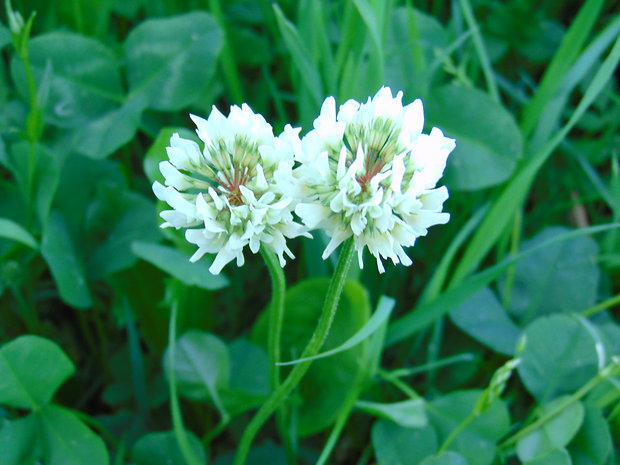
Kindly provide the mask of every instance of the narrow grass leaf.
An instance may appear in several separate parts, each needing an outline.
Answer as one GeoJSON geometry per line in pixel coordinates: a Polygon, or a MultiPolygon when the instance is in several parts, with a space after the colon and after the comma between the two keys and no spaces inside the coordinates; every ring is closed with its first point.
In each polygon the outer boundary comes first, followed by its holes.
{"type": "Polygon", "coordinates": [[[384,80],[384,71],[385,67],[383,46],[381,29],[379,23],[380,18],[376,11],[374,11],[368,0],[353,0],[359,14],[368,29],[375,52],[371,56],[371,63],[369,67],[368,74],[365,78],[369,81],[368,85],[373,89],[382,85],[384,80]]]}
{"type": "Polygon", "coordinates": [[[536,153],[511,180],[494,203],[491,209],[470,241],[468,246],[453,277],[453,282],[458,283],[476,268],[495,244],[513,217],[514,212],[525,199],[532,183],[539,170],[596,98],[602,90],[615,71],[620,60],[620,38],[619,36],[608,56],[597,72],[571,117],[561,130],[536,153]]]}
{"type": "Polygon", "coordinates": [[[311,57],[306,45],[301,38],[296,28],[291,22],[287,20],[284,14],[278,5],[274,3],[273,8],[275,12],[276,20],[286,46],[290,53],[294,63],[300,74],[301,79],[308,90],[318,109],[324,96],[324,92],[322,88],[320,75],[311,57]]]}
{"type": "Polygon", "coordinates": [[[497,103],[500,103],[500,98],[495,79],[486,48],[480,33],[480,29],[477,23],[470,4],[469,0],[460,0],[459,2],[469,29],[472,33],[473,40],[475,49],[479,59],[482,70],[487,86],[489,94],[492,100],[497,103]]]}
{"type": "Polygon", "coordinates": [[[449,312],[481,289],[497,279],[511,266],[528,256],[538,251],[558,243],[574,238],[620,228],[620,223],[611,223],[611,224],[596,226],[574,230],[555,237],[519,254],[508,258],[495,265],[475,274],[449,289],[434,300],[421,304],[408,313],[393,322],[388,329],[387,345],[391,345],[415,333],[449,312]]]}
{"type": "Polygon", "coordinates": [[[7,218],[0,218],[0,237],[13,240],[14,241],[19,242],[35,250],[37,250],[39,246],[33,236],[19,224],[7,218]]]}
{"type": "Polygon", "coordinates": [[[382,295],[376,311],[363,327],[350,338],[342,344],[335,348],[312,357],[303,358],[287,362],[283,362],[276,364],[282,366],[287,366],[331,356],[347,350],[353,348],[367,339],[381,327],[385,321],[387,321],[395,305],[395,300],[382,295]]]}
{"type": "Polygon", "coordinates": [[[189,262],[189,257],[174,248],[154,243],[136,241],[131,244],[131,249],[135,255],[150,263],[165,272],[168,273],[185,284],[192,286],[196,286],[206,290],[216,290],[228,286],[228,279],[222,275],[213,275],[209,270],[209,265],[207,261],[200,261],[196,263],[189,262]]]}
{"type": "Polygon", "coordinates": [[[203,463],[192,448],[188,434],[184,427],[183,419],[179,399],[175,374],[176,370],[176,334],[177,316],[178,310],[176,301],[172,305],[169,329],[169,339],[168,354],[170,362],[170,370],[168,376],[168,384],[170,399],[170,408],[174,434],[178,445],[184,458],[188,465],[202,465],[203,463]]]}
{"type": "Polygon", "coordinates": [[[354,406],[365,412],[378,417],[390,420],[403,427],[412,428],[420,428],[426,426],[428,422],[425,408],[425,401],[419,398],[400,402],[390,403],[381,403],[358,400],[354,406]]]}
{"type": "Polygon", "coordinates": [[[537,91],[533,97],[524,108],[522,117],[521,126],[522,133],[527,136],[535,126],[546,105],[554,96],[568,70],[581,50],[591,31],[600,13],[605,0],[588,0],[582,7],[563,39],[559,48],[545,72],[537,91]]]}

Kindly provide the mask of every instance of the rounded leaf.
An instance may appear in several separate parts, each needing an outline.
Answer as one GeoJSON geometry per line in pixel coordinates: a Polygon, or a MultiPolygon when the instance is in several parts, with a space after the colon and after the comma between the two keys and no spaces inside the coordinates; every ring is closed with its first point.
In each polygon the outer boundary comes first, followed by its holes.
{"type": "Polygon", "coordinates": [[[37,409],[49,402],[60,385],[74,372],[75,368],[71,361],[57,344],[47,339],[32,335],[24,335],[9,342],[0,348],[0,404],[5,404],[16,408],[37,409]]]}
{"type": "MultiPolygon", "coordinates": [[[[508,410],[503,402],[498,399],[490,405],[488,409],[474,419],[454,440],[451,445],[450,450],[457,452],[464,457],[469,465],[491,465],[496,455],[497,442],[510,430],[510,419],[508,410]]],[[[468,390],[466,391],[456,391],[434,400],[429,407],[428,411],[431,422],[437,429],[440,443],[444,441],[470,414],[474,409],[482,391],[478,390],[468,390]]]]}
{"type": "Polygon", "coordinates": [[[489,187],[505,181],[513,173],[517,160],[522,156],[523,140],[518,127],[511,114],[482,91],[472,88],[449,85],[433,91],[425,102],[426,115],[428,123],[439,127],[447,136],[457,139],[456,147],[448,161],[445,182],[452,190],[475,190],[489,187]]]}
{"type": "MultiPolygon", "coordinates": [[[[541,249],[526,257],[516,264],[514,281],[509,310],[514,316],[527,323],[539,315],[563,312],[576,312],[581,311],[593,305],[597,297],[600,273],[597,263],[598,247],[594,239],[586,235],[561,242],[541,249]]],[[[568,232],[569,228],[559,227],[548,227],[531,239],[523,242],[522,251],[526,251],[557,236],[568,232]]]]}
{"type": "Polygon", "coordinates": [[[436,452],[438,447],[437,436],[434,429],[429,426],[422,428],[408,428],[400,426],[390,421],[380,420],[373,425],[372,432],[372,443],[377,461],[378,465],[397,465],[406,464],[417,465],[423,460],[436,452]]]}
{"type": "MultiPolygon", "coordinates": [[[[578,431],[584,419],[584,408],[582,402],[574,402],[567,406],[543,425],[520,439],[517,444],[516,451],[521,461],[525,462],[544,457],[557,449],[562,448],[568,444],[578,431]]],[[[550,412],[555,410],[559,404],[567,400],[563,397],[554,400],[550,403],[540,407],[538,410],[538,417],[541,417],[550,412]]]]}
{"type": "MultiPolygon", "coordinates": [[[[99,41],[74,33],[64,31],[44,34],[30,40],[28,44],[31,64],[39,94],[48,96],[44,103],[46,121],[61,127],[71,127],[82,126],[86,122],[94,119],[116,108],[123,101],[124,97],[117,60],[112,51],[99,41]]],[[[11,69],[14,81],[24,99],[29,99],[23,64],[20,60],[14,58],[11,69]]]]}
{"type": "Polygon", "coordinates": [[[206,12],[193,12],[164,19],[149,19],[134,28],[128,36],[124,45],[124,51],[131,95],[146,94],[150,107],[157,110],[178,110],[191,104],[205,87],[214,71],[223,40],[221,31],[215,20],[206,12]]]}
{"type": "Polygon", "coordinates": [[[178,339],[175,349],[176,355],[174,362],[170,359],[170,348],[168,347],[164,355],[164,364],[167,373],[174,369],[176,383],[180,393],[189,398],[196,400],[212,399],[217,390],[228,386],[230,373],[230,357],[228,348],[217,336],[201,331],[192,330],[186,333],[178,339]]]}
{"type": "Polygon", "coordinates": [[[583,322],[572,316],[564,314],[557,314],[546,317],[542,317],[536,320],[525,329],[524,336],[526,342],[524,350],[520,355],[522,361],[518,368],[519,376],[531,394],[540,402],[545,402],[561,395],[574,392],[594,376],[598,372],[600,354],[592,333],[585,327],[583,322]]]}
{"type": "Polygon", "coordinates": [[[40,430],[42,447],[46,465],[109,465],[109,460],[108,452],[102,439],[91,430],[73,413],[63,408],[51,405],[47,405],[36,414],[40,421],[40,430]]]}

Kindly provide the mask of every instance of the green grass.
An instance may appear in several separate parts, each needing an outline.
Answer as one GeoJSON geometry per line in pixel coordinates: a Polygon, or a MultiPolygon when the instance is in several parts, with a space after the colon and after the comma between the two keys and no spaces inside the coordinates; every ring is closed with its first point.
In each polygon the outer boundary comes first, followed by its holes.
{"type": "MultiPolygon", "coordinates": [[[[187,260],[194,250],[180,231],[159,229],[162,208],[151,191],[172,132],[193,138],[189,113],[207,117],[214,104],[226,115],[231,104],[248,103],[280,132],[287,123],[308,132],[326,96],[364,101],[384,85],[404,92],[404,103],[423,98],[426,134],[435,126],[457,142],[441,182],[449,188],[449,224],[434,227],[409,250],[413,267],[389,266],[382,276],[367,255],[363,271],[353,264],[334,325],[321,352],[334,351],[329,357],[319,358],[254,441],[247,464],[466,464],[559,463],[613,465],[619,462],[620,336],[620,204],[618,64],[620,60],[620,16],[614,2],[599,0],[573,3],[534,0],[433,2],[361,0],[241,1],[112,0],[52,2],[15,0],[0,15],[0,370],[0,463],[10,465],[42,463],[144,465],[230,463],[246,426],[290,367],[273,370],[268,361],[278,355],[276,334],[266,334],[271,285],[261,256],[247,253],[245,266],[228,265],[218,278],[208,272],[210,256],[193,265],[187,260]],[[514,357],[521,362],[500,381],[492,375],[514,357]],[[25,20],[21,30],[10,29],[9,16],[18,11],[25,20]],[[164,356],[177,353],[164,371],[164,356]]],[[[296,258],[284,267],[288,289],[276,298],[286,303],[279,359],[298,360],[316,321],[337,257],[319,258],[329,239],[315,231],[314,238],[289,241],[296,258]]]]}

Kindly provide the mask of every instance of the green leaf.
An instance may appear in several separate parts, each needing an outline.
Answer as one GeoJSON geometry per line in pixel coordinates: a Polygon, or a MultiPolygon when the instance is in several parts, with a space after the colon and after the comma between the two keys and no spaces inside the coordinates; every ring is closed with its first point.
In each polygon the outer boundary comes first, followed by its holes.
{"type": "MultiPolygon", "coordinates": [[[[515,270],[513,289],[508,310],[519,319],[527,323],[538,316],[560,312],[579,312],[593,305],[597,298],[600,272],[597,264],[598,246],[592,237],[579,237],[540,249],[536,252],[527,256],[516,265],[515,270]]],[[[522,250],[526,251],[555,237],[559,237],[570,230],[562,227],[548,227],[531,239],[523,242],[522,250]]]]}
{"type": "Polygon", "coordinates": [[[432,92],[426,102],[426,113],[429,124],[437,126],[448,136],[456,139],[456,147],[448,160],[445,183],[455,190],[475,190],[489,187],[500,183],[508,179],[515,169],[516,162],[522,155],[523,141],[517,125],[510,113],[486,94],[476,89],[449,85],[442,87],[432,92]],[[474,112],[476,117],[471,117],[474,112]]]}
{"type": "Polygon", "coordinates": [[[425,97],[428,93],[432,80],[439,68],[438,64],[426,65],[433,62],[437,52],[448,48],[448,36],[440,22],[432,16],[422,11],[407,7],[394,8],[391,19],[392,23],[388,31],[386,51],[386,82],[396,89],[403,89],[408,96],[425,97]]]}
{"type": "Polygon", "coordinates": [[[331,356],[350,349],[358,345],[366,340],[380,328],[381,328],[388,319],[395,304],[395,300],[385,296],[382,296],[375,312],[363,327],[350,338],[342,344],[335,348],[312,357],[303,358],[288,362],[277,363],[281,366],[286,366],[327,357],[331,356]]]}
{"type": "Polygon", "coordinates": [[[171,360],[168,348],[164,355],[164,366],[167,374],[174,370],[178,391],[183,395],[194,400],[204,400],[211,399],[220,412],[224,414],[224,411],[218,390],[228,387],[230,376],[230,355],[227,347],[220,339],[213,335],[205,332],[192,330],[187,332],[178,339],[176,346],[176,360],[171,360]]]}
{"type": "MultiPolygon", "coordinates": [[[[361,372],[366,370],[367,343],[365,342],[348,350],[314,362],[300,383],[299,390],[303,403],[298,409],[297,426],[299,434],[306,435],[314,433],[327,427],[338,417],[341,408],[347,407],[347,396],[357,383],[361,372]]],[[[287,289],[285,300],[285,310],[281,348],[282,359],[293,358],[301,353],[309,340],[321,312],[329,281],[327,278],[316,278],[303,281],[287,289]]],[[[366,291],[360,284],[354,281],[348,281],[345,285],[337,313],[323,348],[330,350],[341,345],[365,325],[369,317],[369,303],[366,291]]],[[[262,312],[254,328],[253,339],[265,346],[267,338],[268,318],[266,312],[262,312]]]]}
{"type": "Polygon", "coordinates": [[[210,273],[208,261],[202,260],[195,263],[189,262],[189,258],[181,252],[171,247],[158,244],[137,241],[132,243],[131,248],[134,254],[183,282],[188,285],[195,286],[208,290],[215,290],[220,289],[228,285],[228,280],[222,274],[214,275],[210,273]]]}
{"type": "Polygon", "coordinates": [[[496,243],[514,216],[519,206],[525,199],[533,181],[539,170],[601,92],[615,71],[620,60],[620,36],[614,44],[609,54],[596,73],[575,110],[571,115],[569,120],[541,149],[537,151],[519,171],[515,174],[496,200],[481,224],[469,242],[467,247],[453,276],[452,283],[458,284],[479,265],[482,260],[496,243]]]}
{"type": "Polygon", "coordinates": [[[429,426],[421,428],[406,428],[398,425],[390,421],[380,420],[373,425],[372,432],[372,443],[377,461],[378,465],[400,465],[404,464],[413,465],[417,465],[425,458],[436,452],[437,448],[437,436],[434,429],[429,426]]]}
{"type": "Polygon", "coordinates": [[[301,79],[312,97],[314,103],[318,108],[323,100],[324,96],[322,81],[317,67],[314,63],[307,45],[300,36],[295,26],[287,19],[277,3],[273,3],[273,7],[278,26],[284,42],[299,73],[301,79]]]}
{"type": "Polygon", "coordinates": [[[144,94],[148,101],[149,107],[158,110],[171,111],[178,110],[192,104],[208,82],[214,72],[218,56],[222,47],[223,39],[221,30],[212,16],[204,12],[192,12],[172,17],[161,19],[147,19],[132,30],[124,43],[124,52],[130,92],[133,97],[144,94]]]}
{"type": "Polygon", "coordinates": [[[36,409],[49,402],[60,385],[75,371],[75,367],[59,346],[47,339],[32,335],[25,335],[10,341],[0,348],[0,404],[5,404],[15,408],[36,409]]]}
{"type": "Polygon", "coordinates": [[[571,26],[562,41],[558,50],[545,71],[540,84],[533,98],[528,101],[524,109],[521,124],[522,133],[527,136],[535,126],[542,112],[547,104],[556,94],[563,82],[562,78],[576,59],[596,22],[604,2],[603,0],[589,0],[584,3],[575,19],[571,22],[571,26]]]}
{"type": "Polygon", "coordinates": [[[572,393],[588,381],[595,375],[605,362],[600,357],[605,355],[598,352],[604,348],[602,344],[598,345],[589,329],[579,320],[571,315],[561,314],[538,318],[524,330],[525,348],[520,355],[522,362],[518,368],[519,376],[530,393],[540,402],[545,402],[563,394],[572,393]]]}
{"type": "Polygon", "coordinates": [[[468,465],[468,463],[463,456],[453,451],[446,451],[438,456],[430,457],[421,462],[421,465],[468,465]]]}
{"type": "Polygon", "coordinates": [[[185,128],[170,127],[166,127],[161,129],[151,146],[149,148],[143,160],[143,168],[148,178],[151,183],[157,181],[163,184],[165,180],[159,169],[159,163],[168,159],[166,149],[170,144],[170,138],[174,133],[178,133],[183,138],[193,140],[199,142],[196,133],[185,128]]]}
{"type": "Polygon", "coordinates": [[[38,250],[38,244],[32,235],[19,224],[7,218],[0,218],[0,236],[9,239],[19,242],[33,249],[38,250]]]}
{"type": "Polygon", "coordinates": [[[260,406],[270,392],[269,365],[267,354],[263,349],[243,339],[238,339],[229,345],[231,364],[230,381],[228,386],[220,390],[222,401],[228,412],[236,414],[251,408],[260,406]]]}
{"type": "Polygon", "coordinates": [[[36,418],[32,415],[5,423],[0,429],[0,451],[2,451],[2,465],[21,465],[33,463],[35,461],[36,445],[36,436],[38,428],[36,418]]]}
{"type": "MultiPolygon", "coordinates": [[[[167,431],[165,432],[159,432],[149,433],[139,438],[133,447],[131,455],[134,465],[186,465],[186,462],[176,440],[174,431],[167,431]]],[[[206,463],[206,454],[198,438],[190,432],[186,432],[187,437],[196,457],[200,460],[200,463],[206,463]]]]}
{"type": "Polygon", "coordinates": [[[467,279],[449,288],[433,300],[427,302],[423,302],[414,309],[393,322],[389,327],[388,336],[388,346],[401,340],[427,326],[455,307],[461,304],[481,289],[497,279],[512,265],[518,262],[534,252],[573,238],[594,234],[619,228],[620,223],[611,223],[573,230],[558,236],[554,237],[528,250],[507,258],[500,262],[488,268],[473,275],[467,279]]]}
{"type": "MultiPolygon", "coordinates": [[[[44,106],[46,120],[52,124],[62,127],[81,127],[86,122],[97,118],[101,115],[116,108],[123,98],[123,93],[117,60],[111,50],[99,41],[69,32],[52,32],[37,37],[29,41],[30,60],[37,84],[37,88],[41,87],[41,80],[46,72],[51,73],[47,100],[44,106]]],[[[24,99],[28,100],[28,91],[22,62],[16,58],[12,62],[11,70],[14,81],[24,99]]]]}
{"type": "Polygon", "coordinates": [[[568,448],[574,465],[598,465],[605,464],[612,451],[613,445],[609,426],[601,410],[591,405],[585,405],[585,418],[577,434],[570,443],[568,448]]]}
{"type": "MultiPolygon", "coordinates": [[[[584,418],[584,408],[582,402],[573,402],[552,418],[540,427],[520,439],[516,446],[516,452],[521,461],[525,462],[546,456],[554,450],[562,448],[568,444],[580,428],[584,418]]],[[[540,407],[537,412],[539,418],[552,411],[560,404],[567,399],[564,397],[560,397],[549,403],[540,407]]]]}
{"type": "Polygon", "coordinates": [[[400,426],[407,428],[420,428],[426,426],[428,422],[425,409],[425,404],[423,399],[411,399],[406,401],[391,403],[381,403],[358,400],[355,404],[357,408],[366,412],[366,413],[390,420],[400,426]]]}
{"type": "Polygon", "coordinates": [[[142,113],[147,104],[145,97],[138,96],[127,101],[121,106],[101,115],[76,129],[73,134],[73,143],[77,151],[92,158],[105,158],[133,139],[138,128],[142,113]]]}
{"type": "Polygon", "coordinates": [[[466,333],[484,345],[499,353],[506,355],[513,355],[520,332],[518,328],[510,319],[492,291],[486,286],[450,312],[450,317],[454,324],[466,333]]]}
{"type": "Polygon", "coordinates": [[[7,29],[4,25],[0,24],[0,50],[4,48],[4,47],[12,42],[11,34],[8,28],[7,29]]]}
{"type": "MultiPolygon", "coordinates": [[[[449,449],[457,452],[463,456],[469,465],[490,465],[496,456],[496,442],[509,431],[510,425],[509,413],[503,401],[497,400],[483,413],[477,416],[452,442],[449,449]]],[[[430,420],[437,430],[440,442],[444,441],[470,414],[475,408],[482,390],[468,390],[466,391],[455,391],[432,401],[429,405],[428,411],[430,420]]]]}
{"type": "Polygon", "coordinates": [[[135,264],[137,259],[131,248],[135,240],[154,241],[161,239],[161,235],[154,212],[154,202],[138,194],[131,192],[124,186],[112,186],[105,184],[100,184],[96,197],[88,208],[87,224],[91,235],[99,239],[96,246],[89,255],[87,263],[87,274],[92,279],[99,279],[127,268],[135,264]]]}
{"type": "Polygon", "coordinates": [[[63,214],[53,211],[43,232],[41,252],[48,264],[62,299],[70,305],[80,308],[86,308],[92,306],[92,300],[82,262],[78,259],[63,214]]]}
{"type": "Polygon", "coordinates": [[[555,449],[548,454],[522,463],[525,465],[573,465],[569,453],[564,449],[555,449]]]}
{"type": "Polygon", "coordinates": [[[41,144],[33,144],[26,141],[21,141],[10,145],[11,157],[10,163],[12,171],[24,195],[28,190],[34,191],[34,199],[28,206],[35,209],[41,224],[46,224],[49,212],[58,187],[65,155],[60,151],[52,152],[45,146],[41,144]],[[36,167],[31,187],[29,181],[30,160],[36,160],[36,167]]]}
{"type": "Polygon", "coordinates": [[[109,465],[109,459],[108,452],[102,439],[94,433],[71,412],[58,406],[46,405],[35,415],[39,418],[40,426],[42,447],[46,464],[51,465],[109,465]]]}

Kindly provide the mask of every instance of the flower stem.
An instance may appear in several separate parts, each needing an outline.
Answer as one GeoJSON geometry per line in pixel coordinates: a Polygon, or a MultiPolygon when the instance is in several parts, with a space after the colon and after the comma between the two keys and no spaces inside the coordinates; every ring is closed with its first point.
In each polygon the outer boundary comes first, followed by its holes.
{"type": "MultiPolygon", "coordinates": [[[[354,248],[353,238],[350,238],[343,244],[337,265],[328,288],[319,322],[312,336],[300,358],[314,357],[319,352],[330,330],[346,280],[354,248]]],[[[276,409],[282,404],[291,392],[295,389],[313,361],[305,361],[295,365],[285,380],[278,387],[265,402],[252,419],[246,428],[241,438],[234,461],[234,465],[243,465],[246,459],[253,441],[262,426],[276,409]]]]}
{"type": "Polygon", "coordinates": [[[505,449],[517,443],[522,438],[543,425],[560,413],[567,407],[573,403],[578,401],[582,398],[601,382],[610,377],[617,376],[620,372],[620,358],[613,357],[611,362],[589,381],[578,390],[561,402],[552,410],[542,415],[535,421],[526,426],[499,444],[499,449],[505,449]]]}
{"type": "MultiPolygon", "coordinates": [[[[270,275],[272,290],[271,298],[269,309],[268,352],[272,392],[278,389],[280,385],[280,368],[278,364],[280,357],[281,336],[284,313],[284,306],[286,286],[286,279],[282,268],[275,254],[264,247],[261,247],[260,251],[270,275]]],[[[286,413],[281,405],[276,412],[277,424],[280,436],[285,446],[288,464],[295,464],[295,455],[290,436],[286,427],[286,413]]]]}

